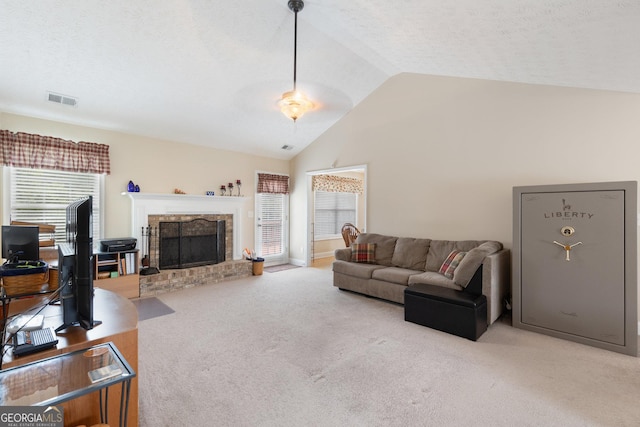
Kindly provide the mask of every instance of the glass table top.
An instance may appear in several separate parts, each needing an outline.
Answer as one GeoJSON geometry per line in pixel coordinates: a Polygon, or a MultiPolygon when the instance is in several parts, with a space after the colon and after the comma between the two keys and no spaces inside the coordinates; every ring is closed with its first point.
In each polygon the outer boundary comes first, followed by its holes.
{"type": "Polygon", "coordinates": [[[124,381],[130,381],[136,374],[112,342],[73,352],[58,355],[19,366],[0,371],[0,406],[54,405],[61,403],[124,381]]]}

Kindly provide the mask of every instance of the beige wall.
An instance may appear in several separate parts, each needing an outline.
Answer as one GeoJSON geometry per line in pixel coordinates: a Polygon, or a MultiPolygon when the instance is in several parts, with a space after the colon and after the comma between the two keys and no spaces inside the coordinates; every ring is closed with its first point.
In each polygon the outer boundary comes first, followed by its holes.
{"type": "Polygon", "coordinates": [[[130,179],[138,184],[143,192],[152,193],[173,193],[174,188],[178,188],[189,194],[204,195],[207,190],[218,192],[220,185],[239,179],[243,181],[242,193],[250,198],[246,203],[247,210],[244,221],[245,227],[241,242],[242,247],[254,247],[254,234],[253,219],[249,217],[249,212],[254,210],[255,171],[264,171],[289,174],[289,162],[287,161],[207,148],[195,145],[146,138],[127,134],[60,123],[4,113],[0,113],[0,128],[5,129],[51,136],[77,141],[86,141],[106,144],[110,145],[111,174],[106,176],[105,193],[105,224],[104,237],[122,237],[131,235],[130,201],[128,197],[121,195],[130,179]]]}
{"type": "MultiPolygon", "coordinates": [[[[640,95],[603,91],[408,74],[401,74],[390,79],[292,161],[293,192],[291,196],[292,211],[304,212],[306,204],[305,172],[361,164],[368,166],[368,182],[367,231],[387,234],[445,239],[496,239],[511,247],[512,237],[512,186],[526,185],[631,180],[640,180],[640,95]]],[[[291,240],[291,258],[305,259],[306,223],[303,214],[292,217],[291,240]]]]}
{"type": "MultiPolygon", "coordinates": [[[[295,261],[305,261],[307,246],[307,172],[367,164],[367,231],[409,236],[449,239],[497,239],[511,247],[512,187],[518,185],[633,180],[640,180],[640,95],[601,91],[408,74],[401,74],[390,79],[290,162],[230,152],[0,113],[0,128],[108,144],[111,148],[112,174],[107,177],[105,238],[130,234],[129,199],[120,195],[130,179],[139,184],[143,192],[170,193],[177,187],[191,194],[201,194],[231,179],[253,184],[255,170],[292,174],[290,256],[295,261]]],[[[251,226],[241,242],[243,246],[253,247],[253,230],[251,226]]],[[[252,185],[244,185],[243,193],[253,197],[252,185]]]]}

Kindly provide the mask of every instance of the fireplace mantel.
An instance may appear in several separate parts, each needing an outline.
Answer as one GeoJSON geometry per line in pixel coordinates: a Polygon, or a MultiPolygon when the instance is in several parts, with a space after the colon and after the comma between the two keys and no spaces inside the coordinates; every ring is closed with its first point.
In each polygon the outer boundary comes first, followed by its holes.
{"type": "Polygon", "coordinates": [[[148,215],[185,214],[233,214],[233,259],[242,259],[242,249],[240,243],[243,227],[243,213],[245,202],[250,198],[231,196],[214,196],[179,194],[165,194],[126,192],[121,194],[127,196],[131,199],[131,236],[138,238],[139,246],[142,241],[142,228],[148,226],[148,215]]]}

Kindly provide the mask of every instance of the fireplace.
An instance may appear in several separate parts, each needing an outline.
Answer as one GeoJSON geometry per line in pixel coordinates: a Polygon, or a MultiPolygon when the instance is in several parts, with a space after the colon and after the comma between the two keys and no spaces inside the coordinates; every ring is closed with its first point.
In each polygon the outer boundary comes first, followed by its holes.
{"type": "Polygon", "coordinates": [[[149,252],[151,265],[157,267],[161,270],[183,269],[207,265],[221,264],[233,260],[233,231],[234,227],[233,214],[174,214],[172,215],[148,215],[148,225],[153,229],[153,236],[149,242],[149,252]]]}
{"type": "MultiPolygon", "coordinates": [[[[130,236],[138,238],[138,242],[143,242],[143,232],[148,225],[154,229],[158,226],[158,217],[169,217],[190,216],[194,218],[206,218],[210,215],[217,216],[223,216],[227,219],[226,226],[227,231],[226,248],[226,262],[243,259],[242,252],[244,247],[243,238],[246,227],[247,205],[249,198],[245,197],[229,197],[180,194],[158,194],[139,192],[127,192],[122,194],[131,200],[131,229],[130,236]]],[[[156,254],[152,248],[149,253],[157,268],[156,254]]],[[[155,242],[152,240],[149,245],[154,246],[155,242]]]]}
{"type": "Polygon", "coordinates": [[[159,221],[159,269],[179,269],[220,263],[225,261],[226,220],[210,220],[202,218],[186,221],[159,221]]]}
{"type": "Polygon", "coordinates": [[[245,217],[247,197],[229,197],[174,194],[130,193],[122,193],[131,200],[131,236],[137,238],[142,255],[148,258],[149,266],[160,268],[159,232],[160,222],[187,222],[200,219],[212,221],[224,221],[226,227],[222,235],[216,230],[218,242],[223,238],[224,248],[218,251],[219,262],[215,264],[183,268],[162,268],[158,274],[144,275],[139,276],[141,297],[156,295],[190,287],[222,282],[252,275],[252,263],[244,259],[242,255],[243,218],[245,217]],[[147,228],[154,230],[151,238],[144,238],[147,228]],[[224,252],[224,259],[219,256],[224,252]]]}

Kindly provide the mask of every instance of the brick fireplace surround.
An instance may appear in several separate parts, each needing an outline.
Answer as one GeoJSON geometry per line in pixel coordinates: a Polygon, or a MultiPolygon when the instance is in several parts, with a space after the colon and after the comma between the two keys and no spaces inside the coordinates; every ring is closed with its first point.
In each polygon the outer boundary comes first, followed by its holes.
{"type": "MultiPolygon", "coordinates": [[[[157,231],[160,222],[181,221],[190,221],[195,219],[222,220],[226,221],[225,240],[225,262],[216,264],[180,269],[168,269],[154,275],[140,276],[140,298],[187,288],[250,276],[252,272],[252,262],[242,259],[241,252],[237,247],[242,227],[243,206],[246,198],[242,197],[193,196],[185,195],[159,195],[140,193],[123,193],[130,197],[132,202],[132,235],[138,238],[138,249],[142,249],[142,228],[150,227],[157,231]]],[[[150,258],[152,266],[158,266],[159,250],[156,237],[150,239],[150,258]]],[[[146,249],[141,253],[147,253],[146,249]]]]}

